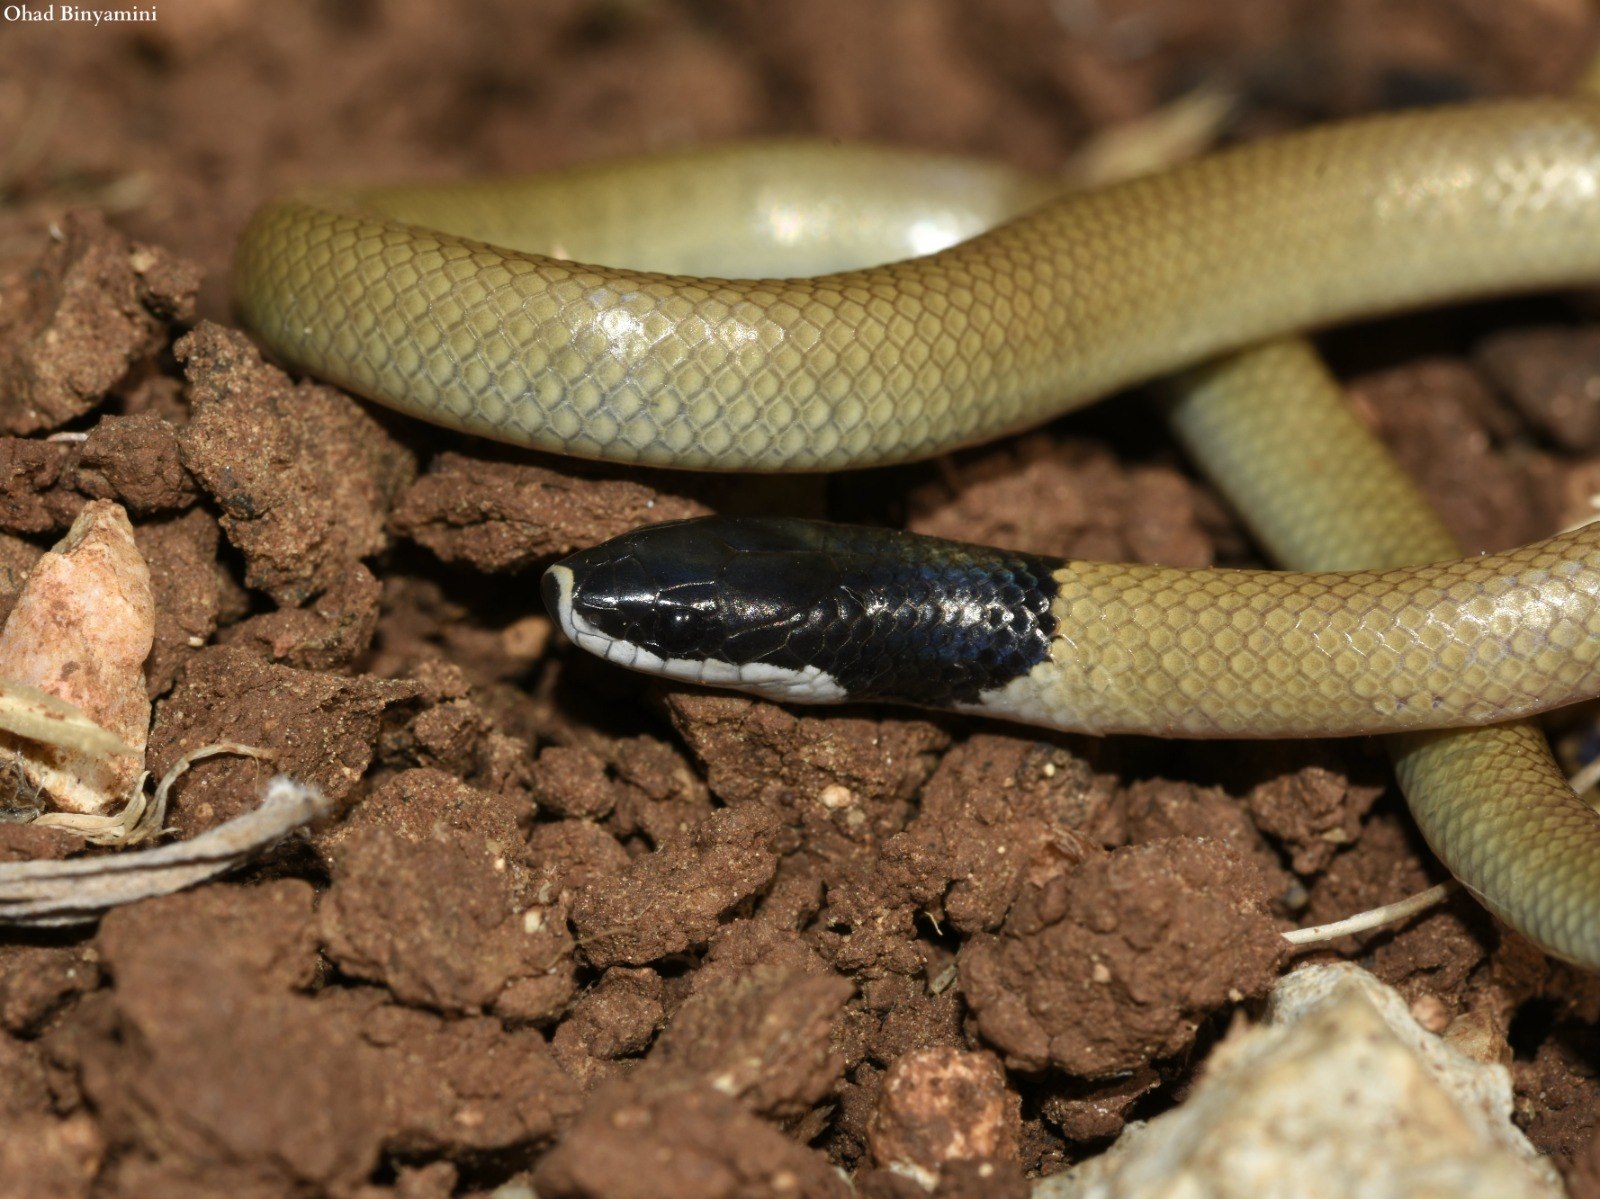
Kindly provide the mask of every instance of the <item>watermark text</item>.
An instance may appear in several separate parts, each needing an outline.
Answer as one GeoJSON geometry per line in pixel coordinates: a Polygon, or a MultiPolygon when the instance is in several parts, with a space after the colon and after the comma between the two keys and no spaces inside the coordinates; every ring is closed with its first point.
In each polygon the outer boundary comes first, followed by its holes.
{"type": "Polygon", "coordinates": [[[38,22],[68,24],[86,24],[98,27],[103,23],[156,22],[158,8],[153,4],[110,9],[51,3],[43,5],[8,4],[0,9],[0,20],[7,23],[26,22],[38,22]]]}

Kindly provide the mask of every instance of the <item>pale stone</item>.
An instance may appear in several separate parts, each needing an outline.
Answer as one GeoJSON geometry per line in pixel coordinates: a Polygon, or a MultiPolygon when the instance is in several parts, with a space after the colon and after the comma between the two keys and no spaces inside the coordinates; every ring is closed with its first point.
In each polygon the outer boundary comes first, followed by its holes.
{"type": "Polygon", "coordinates": [[[64,539],[37,561],[0,635],[0,687],[15,682],[67,702],[112,736],[128,752],[115,752],[82,738],[48,744],[35,738],[0,732],[0,763],[7,763],[60,811],[98,814],[131,796],[142,778],[151,707],[145,688],[144,667],[154,636],[154,604],[148,567],[134,542],[132,528],[122,507],[110,501],[93,501],[86,506],[64,539]]]}
{"type": "Polygon", "coordinates": [[[1341,964],[1298,970],[1277,984],[1263,1024],[1231,1037],[1213,1051],[1202,1080],[1184,1105],[1145,1124],[1130,1125],[1108,1153],[1035,1185],[1034,1199],[1288,1199],[1559,1199],[1564,1193],[1556,1172],[1511,1124],[1512,1090],[1506,1067],[1468,1057],[1417,1024],[1403,999],[1361,969],[1341,964]]]}

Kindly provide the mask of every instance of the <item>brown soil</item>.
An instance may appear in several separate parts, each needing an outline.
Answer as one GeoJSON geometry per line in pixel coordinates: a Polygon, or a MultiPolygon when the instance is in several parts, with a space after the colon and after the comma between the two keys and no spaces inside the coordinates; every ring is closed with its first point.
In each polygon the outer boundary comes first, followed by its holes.
{"type": "MultiPolygon", "coordinates": [[[[1181,1097],[1208,1045],[1286,964],[1276,931],[1402,897],[1439,878],[1370,743],[1213,746],[1053,736],[907,712],[809,712],[625,678],[553,639],[536,601],[537,571],[554,557],[645,520],[724,509],[889,517],[919,529],[1042,552],[1191,564],[1252,561],[1249,538],[1161,435],[1137,396],[951,461],[832,481],[713,480],[577,466],[442,435],[266,364],[232,322],[225,296],[230,246],[252,204],[292,183],[524,170],[662,146],[794,130],[980,152],[1037,168],[1058,166],[1086,136],[1212,79],[1242,91],[1238,137],[1381,106],[1568,86],[1595,42],[1597,20],[1583,0],[984,0],[568,0],[259,6],[232,0],[165,0],[153,25],[2,24],[0,53],[0,611],[7,610],[33,561],[90,498],[118,499],[132,514],[157,587],[151,770],[218,738],[261,745],[337,801],[340,815],[226,882],[112,913],[95,931],[0,937],[0,1187],[8,1196],[469,1196],[528,1181],[546,1198],[841,1196],[843,1166],[869,1196],[917,1194],[905,1169],[939,1174],[938,1195],[1010,1196],[1181,1097]]],[[[1509,547],[1585,515],[1600,476],[1600,328],[1584,322],[1593,302],[1538,300],[1373,325],[1324,341],[1356,400],[1474,548],[1509,547]]],[[[1600,1194],[1593,1034],[1600,984],[1546,961],[1463,899],[1400,928],[1337,946],[1398,986],[1431,1024],[1509,1030],[1523,1126],[1584,1194],[1600,1194]]],[[[253,805],[266,768],[246,759],[200,763],[175,792],[174,827],[191,836],[253,805]]],[[[0,825],[0,861],[75,851],[65,837],[0,825]]],[[[1558,724],[1576,747],[1592,713],[1558,724]]]]}

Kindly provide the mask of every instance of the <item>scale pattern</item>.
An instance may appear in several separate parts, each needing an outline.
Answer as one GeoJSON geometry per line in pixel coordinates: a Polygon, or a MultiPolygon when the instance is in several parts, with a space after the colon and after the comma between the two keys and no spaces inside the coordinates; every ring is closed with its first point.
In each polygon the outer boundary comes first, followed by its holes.
{"type": "Polygon", "coordinates": [[[1175,378],[1170,385],[1175,395],[1167,411],[1170,426],[1214,485],[1243,517],[1272,561],[1288,569],[1327,571],[1397,567],[1460,558],[1463,552],[1417,485],[1357,414],[1312,347],[1301,339],[1260,346],[1175,378]]]}
{"type": "MultiPolygon", "coordinates": [[[[727,673],[724,683],[781,700],[794,698],[792,676],[799,671],[821,670],[848,701],[882,699],[940,708],[978,701],[980,695],[1025,674],[1049,655],[1056,626],[1052,615],[1054,559],[872,528],[793,519],[719,516],[645,526],[571,556],[557,564],[571,575],[570,613],[595,633],[640,649],[660,663],[716,661],[748,670],[727,673]]],[[[552,571],[545,580],[547,608],[563,620],[561,583],[552,571]]]]}
{"type": "MultiPolygon", "coordinates": [[[[855,277],[867,297],[891,300],[902,320],[941,314],[981,300],[986,307],[956,314],[950,400],[892,391],[908,403],[870,406],[878,388],[917,381],[919,348],[889,359],[881,305],[849,307],[839,278],[815,294],[822,320],[857,326],[826,340],[810,327],[753,326],[755,339],[777,337],[802,375],[702,404],[726,379],[717,336],[751,332],[698,309],[654,340],[583,323],[599,311],[591,297],[565,307],[573,278],[660,286],[635,302],[664,319],[708,290],[748,312],[771,289],[653,280],[519,256],[383,219],[381,208],[402,193],[272,205],[260,212],[240,246],[239,307],[273,349],[293,363],[420,416],[507,440],[593,456],[720,468],[822,468],[916,456],[1028,423],[1132,379],[1306,324],[1476,293],[1593,277],[1596,111],[1581,104],[1539,102],[1389,119],[1265,145],[1116,192],[1125,202],[1080,201],[1052,211],[1088,211],[1080,230],[1023,223],[1007,236],[1041,254],[1062,243],[1065,257],[1035,264],[1018,280],[995,279],[1016,253],[985,259],[992,237],[912,272],[922,292],[899,298],[881,271],[855,277]],[[1037,311],[1017,302],[1015,288],[1044,278],[1062,290],[1037,311]],[[633,386],[671,368],[676,392],[652,402],[633,386]],[[563,316],[530,347],[512,341],[552,307],[563,316]],[[615,405],[580,387],[588,353],[615,405]],[[865,391],[843,394],[824,383],[854,369],[865,391]],[[469,259],[496,270],[490,288],[470,280],[469,259]],[[543,277],[568,281],[566,292],[541,294],[543,277]],[[598,418],[585,430],[572,424],[585,411],[598,418]],[[691,408],[711,426],[680,419],[691,408]]],[[[1561,955],[1600,967],[1600,828],[1566,786],[1539,733],[1521,724],[1464,733],[1397,736],[1401,777],[1424,834],[1456,875],[1507,921],[1561,955]]],[[[1409,510],[1385,500],[1363,513],[1335,510],[1350,531],[1331,557],[1316,537],[1287,563],[1305,568],[1404,563],[1449,555],[1446,548],[1383,548],[1409,510]]],[[[476,224],[456,231],[516,240],[527,188],[488,184],[476,203],[476,224]]],[[[1365,463],[1330,437],[1316,476],[1342,470],[1359,493],[1365,463]]],[[[1261,411],[1292,414],[1295,372],[1280,360],[1262,373],[1284,390],[1267,396],[1261,411]]],[[[1245,478],[1268,475],[1275,441],[1243,438],[1245,478]]],[[[592,222],[594,206],[572,202],[565,218],[592,222]]],[[[1277,501],[1292,526],[1292,487],[1277,501]]],[[[1334,529],[1309,500],[1312,524],[1334,529]]],[[[562,201],[541,210],[560,224],[562,201]]],[[[769,303],[763,319],[787,313],[769,303]]]]}
{"type": "MultiPolygon", "coordinates": [[[[237,299],[248,325],[290,363],[419,417],[506,441],[583,457],[705,469],[816,470],[914,459],[1014,430],[1130,383],[1280,334],[1338,320],[1462,296],[1593,279],[1600,266],[1600,108],[1579,102],[1535,101],[1374,118],[1238,148],[1156,176],[1064,198],[938,254],[853,272],[802,279],[735,282],[614,270],[521,253],[401,222],[375,210],[395,191],[269,203],[246,228],[235,270],[237,299]]],[[[514,206],[518,188],[499,183],[484,201],[514,206]]]]}
{"type": "MultiPolygon", "coordinates": [[[[1352,411],[1337,385],[1308,346],[1297,341],[1257,348],[1179,380],[1170,416],[1189,451],[1256,530],[1277,561],[1296,570],[1397,566],[1456,558],[1462,550],[1424,497],[1352,411]]],[[[1600,816],[1571,790],[1540,729],[1522,721],[1469,730],[1400,734],[1385,739],[1402,789],[1420,830],[1443,863],[1488,909],[1550,953],[1600,970],[1600,816]]]]}
{"type": "Polygon", "coordinates": [[[1033,723],[1090,731],[1183,736],[1332,736],[1481,724],[1522,716],[1600,693],[1600,529],[1587,528],[1495,556],[1392,571],[1318,574],[1235,570],[1182,570],[1142,565],[1072,562],[1055,573],[1057,636],[1050,659],[988,705],[1033,723]]]}

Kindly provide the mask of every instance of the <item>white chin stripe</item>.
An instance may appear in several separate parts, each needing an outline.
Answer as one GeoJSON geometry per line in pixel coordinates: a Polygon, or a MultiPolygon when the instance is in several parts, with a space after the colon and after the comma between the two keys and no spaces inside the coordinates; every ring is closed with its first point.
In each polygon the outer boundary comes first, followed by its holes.
{"type": "Polygon", "coordinates": [[[581,649],[621,666],[643,672],[706,685],[736,689],[787,702],[814,703],[838,703],[848,698],[844,689],[829,675],[816,666],[793,670],[762,663],[739,665],[715,660],[663,658],[635,644],[606,635],[572,609],[573,575],[571,569],[559,565],[549,568],[558,586],[557,619],[564,633],[581,649]]]}

